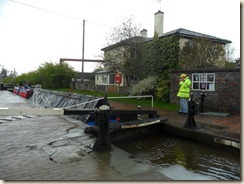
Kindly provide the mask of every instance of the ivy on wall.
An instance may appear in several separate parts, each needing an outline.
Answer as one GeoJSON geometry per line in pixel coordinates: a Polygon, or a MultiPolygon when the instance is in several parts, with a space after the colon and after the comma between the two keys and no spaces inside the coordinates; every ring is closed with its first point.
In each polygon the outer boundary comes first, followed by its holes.
{"type": "Polygon", "coordinates": [[[179,37],[175,36],[171,36],[162,38],[158,38],[156,35],[151,41],[145,43],[144,55],[143,59],[144,73],[144,79],[148,76],[157,76],[158,81],[156,85],[155,86],[155,94],[154,94],[157,100],[161,100],[165,102],[169,102],[169,87],[170,83],[169,78],[170,71],[177,68],[179,57],[179,37]]]}
{"type": "Polygon", "coordinates": [[[179,55],[179,37],[175,36],[171,36],[162,38],[155,36],[152,41],[146,42],[145,45],[144,59],[143,61],[145,69],[146,69],[145,76],[152,75],[156,75],[156,76],[165,78],[169,79],[169,70],[175,69],[178,63],[179,55]]]}

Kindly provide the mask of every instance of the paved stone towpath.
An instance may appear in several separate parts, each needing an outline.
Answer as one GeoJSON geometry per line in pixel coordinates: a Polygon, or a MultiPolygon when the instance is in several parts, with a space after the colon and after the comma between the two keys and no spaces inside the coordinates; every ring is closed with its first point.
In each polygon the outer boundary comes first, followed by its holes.
{"type": "MultiPolygon", "coordinates": [[[[83,181],[133,181],[137,180],[144,181],[146,180],[153,181],[171,180],[151,166],[147,164],[129,157],[131,155],[116,147],[112,146],[112,151],[109,153],[97,153],[92,151],[91,147],[96,139],[92,136],[84,133],[85,125],[74,119],[68,116],[0,116],[0,179],[7,181],[53,181],[74,181],[78,180],[83,181]]],[[[32,104],[28,101],[7,91],[0,92],[1,103],[0,107],[32,107],[32,104]]]]}

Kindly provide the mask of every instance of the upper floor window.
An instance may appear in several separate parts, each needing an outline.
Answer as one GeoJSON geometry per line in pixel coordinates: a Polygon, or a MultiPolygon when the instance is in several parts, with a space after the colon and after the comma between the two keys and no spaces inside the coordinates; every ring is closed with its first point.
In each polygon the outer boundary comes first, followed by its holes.
{"type": "Polygon", "coordinates": [[[133,74],[130,78],[131,82],[138,82],[139,80],[138,81],[138,76],[134,75],[133,74]]]}
{"type": "Polygon", "coordinates": [[[193,73],[192,76],[192,89],[195,90],[201,90],[214,91],[215,89],[215,73],[193,73]]]}

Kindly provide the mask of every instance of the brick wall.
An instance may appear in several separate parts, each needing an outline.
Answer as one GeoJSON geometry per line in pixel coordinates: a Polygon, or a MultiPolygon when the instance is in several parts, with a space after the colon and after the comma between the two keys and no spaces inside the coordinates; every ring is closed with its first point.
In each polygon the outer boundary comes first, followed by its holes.
{"type": "MultiPolygon", "coordinates": [[[[240,111],[240,81],[240,68],[221,69],[217,68],[210,68],[208,69],[183,70],[175,70],[170,73],[170,103],[179,103],[179,98],[177,97],[179,78],[180,74],[183,73],[187,74],[191,80],[192,73],[215,73],[215,91],[205,91],[206,98],[204,100],[204,111],[225,112],[235,112],[240,111]]],[[[201,90],[192,90],[193,96],[194,101],[201,102],[201,90]]]]}

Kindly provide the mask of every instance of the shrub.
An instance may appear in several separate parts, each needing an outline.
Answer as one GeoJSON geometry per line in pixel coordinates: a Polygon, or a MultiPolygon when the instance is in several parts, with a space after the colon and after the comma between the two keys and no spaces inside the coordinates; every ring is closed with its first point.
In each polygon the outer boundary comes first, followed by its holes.
{"type": "Polygon", "coordinates": [[[165,102],[169,102],[169,85],[170,81],[169,80],[160,78],[157,85],[155,94],[156,100],[159,100],[165,102]]]}
{"type": "Polygon", "coordinates": [[[147,79],[142,80],[137,84],[132,87],[129,91],[129,95],[133,96],[140,95],[154,95],[155,89],[156,89],[157,81],[157,77],[153,76],[150,76],[146,78],[147,79]]]}

